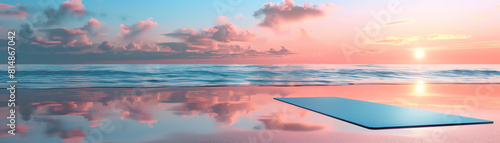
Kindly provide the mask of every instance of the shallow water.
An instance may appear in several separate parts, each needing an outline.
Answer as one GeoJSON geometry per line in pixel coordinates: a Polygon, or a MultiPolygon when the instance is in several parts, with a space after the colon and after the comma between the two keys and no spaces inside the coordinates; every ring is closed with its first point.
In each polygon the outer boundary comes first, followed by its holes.
{"type": "MultiPolygon", "coordinates": [[[[288,87],[265,86],[211,87],[124,88],[86,88],[64,89],[18,89],[17,105],[18,111],[17,136],[9,136],[4,132],[0,133],[0,142],[103,142],[274,142],[494,142],[500,140],[500,84],[430,84],[422,82],[400,85],[395,84],[387,85],[308,86],[288,87]],[[370,130],[274,100],[275,97],[323,97],[333,96],[389,104],[484,119],[493,120],[493,124],[380,130],[370,130]]],[[[8,114],[7,102],[2,100],[0,111],[1,122],[5,122],[8,114]]],[[[6,126],[0,126],[0,130],[7,131],[6,126]]]]}

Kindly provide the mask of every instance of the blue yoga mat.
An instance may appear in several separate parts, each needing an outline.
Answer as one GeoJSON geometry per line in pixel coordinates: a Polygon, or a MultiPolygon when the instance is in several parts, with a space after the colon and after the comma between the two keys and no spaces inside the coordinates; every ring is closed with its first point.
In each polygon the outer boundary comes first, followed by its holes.
{"type": "Polygon", "coordinates": [[[274,98],[274,99],[306,109],[360,126],[370,129],[383,129],[398,128],[421,127],[455,125],[478,124],[491,124],[493,121],[467,117],[441,113],[417,109],[384,104],[364,101],[335,97],[308,97],[306,98],[274,98]]]}

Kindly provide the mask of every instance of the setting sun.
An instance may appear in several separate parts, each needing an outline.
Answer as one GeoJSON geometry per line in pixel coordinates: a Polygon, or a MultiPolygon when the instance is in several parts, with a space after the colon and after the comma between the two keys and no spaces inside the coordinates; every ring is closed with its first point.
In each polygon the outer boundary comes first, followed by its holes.
{"type": "Polygon", "coordinates": [[[414,53],[415,58],[420,59],[424,58],[425,56],[425,52],[422,50],[416,50],[414,53]]]}

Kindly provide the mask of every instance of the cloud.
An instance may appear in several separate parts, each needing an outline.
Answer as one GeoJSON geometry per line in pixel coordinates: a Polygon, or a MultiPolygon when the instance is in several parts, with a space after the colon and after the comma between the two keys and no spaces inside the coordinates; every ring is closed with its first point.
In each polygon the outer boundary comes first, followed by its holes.
{"type": "Polygon", "coordinates": [[[13,8],[16,6],[5,4],[0,3],[0,8],[8,9],[9,8],[13,8]]]}
{"type": "MultiPolygon", "coordinates": [[[[23,134],[29,132],[28,129],[33,128],[29,126],[25,125],[27,124],[22,124],[18,123],[16,124],[15,133],[18,134],[23,134]]],[[[12,136],[12,134],[9,134],[8,131],[12,129],[11,128],[7,126],[3,127],[0,127],[0,137],[5,137],[12,136]]]]}
{"type": "Polygon", "coordinates": [[[171,98],[169,102],[175,103],[180,102],[185,103],[180,106],[175,107],[171,110],[177,111],[176,114],[178,115],[187,116],[196,115],[199,113],[203,113],[214,118],[216,122],[226,123],[224,124],[229,125],[234,124],[239,117],[243,115],[247,115],[258,110],[258,107],[252,102],[233,102],[223,100],[228,98],[226,97],[241,96],[245,95],[235,95],[232,90],[195,90],[197,91],[181,92],[176,92],[171,95],[177,95],[174,97],[169,97],[171,98]],[[218,97],[222,99],[216,102],[211,102],[210,99],[214,97],[218,97]],[[196,97],[192,99],[188,97],[196,97]],[[188,98],[190,100],[184,100],[188,98]],[[175,99],[176,101],[171,101],[175,99]]]}
{"type": "Polygon", "coordinates": [[[443,40],[458,39],[467,39],[471,38],[471,36],[463,35],[444,35],[436,34],[432,34],[428,36],[428,40],[443,40]]]}
{"type": "MultiPolygon", "coordinates": [[[[25,7],[23,6],[21,6],[17,9],[19,10],[0,10],[0,16],[10,17],[14,17],[23,18],[29,15],[29,14],[24,11],[25,9],[25,7]]],[[[8,9],[13,8],[16,6],[5,4],[0,3],[0,9],[8,9]]]]}
{"type": "Polygon", "coordinates": [[[237,13],[234,18],[237,19],[245,19],[246,17],[241,13],[237,13]]]}
{"type": "Polygon", "coordinates": [[[255,36],[256,35],[252,33],[247,30],[241,30],[232,24],[228,23],[223,25],[218,25],[213,28],[208,29],[205,33],[209,34],[210,38],[220,42],[229,42],[233,41],[250,42],[255,36]]]}
{"type": "Polygon", "coordinates": [[[64,2],[60,5],[58,9],[50,8],[46,9],[43,13],[44,13],[43,18],[47,20],[46,21],[42,21],[38,23],[35,24],[35,26],[40,27],[46,27],[55,25],[59,25],[62,22],[70,18],[77,17],[82,17],[86,12],[86,10],[81,2],[81,0],[69,0],[65,2],[64,2]]]}
{"type": "Polygon", "coordinates": [[[491,48],[499,48],[500,46],[500,41],[485,41],[481,42],[477,42],[463,43],[448,45],[439,46],[429,47],[419,47],[420,49],[431,50],[447,50],[466,49],[472,49],[491,48]]]}
{"type": "Polygon", "coordinates": [[[135,24],[129,26],[121,24],[120,26],[121,30],[121,34],[118,35],[120,38],[127,39],[135,38],[136,37],[147,31],[151,30],[153,27],[157,26],[157,23],[152,21],[152,18],[149,18],[144,21],[139,21],[135,24]]]}
{"type": "Polygon", "coordinates": [[[84,7],[84,6],[81,1],[82,0],[69,0],[67,1],[62,3],[60,7],[60,10],[66,10],[72,13],[73,14],[80,15],[80,16],[84,14],[86,10],[84,7]]]}
{"type": "Polygon", "coordinates": [[[248,114],[252,112],[257,110],[257,106],[254,103],[248,102],[244,103],[222,103],[216,104],[211,107],[212,111],[213,114],[209,114],[214,117],[217,122],[223,122],[227,124],[227,125],[231,125],[235,123],[236,119],[242,114],[248,114]]]}
{"type": "Polygon", "coordinates": [[[386,26],[399,24],[412,23],[416,21],[412,19],[400,19],[402,20],[397,20],[389,22],[384,24],[386,26]]]}
{"type": "Polygon", "coordinates": [[[101,33],[98,31],[104,31],[101,29],[97,29],[101,26],[101,22],[94,18],[91,18],[90,20],[86,22],[86,24],[82,27],[80,29],[87,31],[89,35],[96,36],[102,35],[105,33],[101,33]]]}
{"type": "Polygon", "coordinates": [[[264,18],[258,25],[263,27],[267,27],[275,29],[280,29],[284,25],[288,23],[298,22],[306,19],[313,18],[321,17],[325,15],[325,11],[311,4],[312,3],[307,3],[301,6],[299,5],[295,5],[295,2],[292,0],[284,0],[282,6],[278,3],[268,3],[264,4],[262,8],[254,12],[253,16],[256,17],[264,16],[264,18]]]}
{"type": "Polygon", "coordinates": [[[296,131],[314,131],[323,129],[326,126],[322,125],[309,123],[303,122],[294,122],[285,120],[286,116],[282,113],[275,113],[269,117],[266,117],[258,120],[264,123],[266,129],[277,130],[296,131]]]}
{"type": "Polygon", "coordinates": [[[28,16],[29,14],[23,11],[19,10],[7,10],[3,11],[0,11],[0,16],[4,16],[17,17],[22,18],[28,16]]]}
{"type": "Polygon", "coordinates": [[[92,46],[92,42],[90,42],[88,37],[86,36],[88,35],[83,35],[77,40],[76,41],[73,46],[77,45],[75,46],[79,47],[85,47],[92,46]]]}
{"type": "Polygon", "coordinates": [[[87,36],[88,32],[79,28],[72,29],[64,28],[43,29],[39,30],[40,36],[34,36],[31,29],[29,25],[24,25],[21,27],[21,33],[23,33],[22,31],[28,31],[19,37],[21,37],[19,47],[22,47],[24,53],[30,53],[39,54],[50,53],[54,54],[58,53],[75,52],[81,51],[83,50],[92,48],[93,44],[87,36]]]}
{"type": "Polygon", "coordinates": [[[93,105],[92,102],[78,101],[75,102],[73,101],[69,102],[60,102],[57,104],[53,104],[48,106],[47,113],[47,115],[82,115],[87,114],[87,112],[92,105],[93,105]]]}
{"type": "Polygon", "coordinates": [[[83,127],[67,127],[72,123],[65,122],[61,119],[57,118],[53,119],[49,118],[45,118],[41,119],[38,119],[38,121],[41,121],[47,124],[46,128],[44,132],[46,135],[51,136],[57,136],[64,140],[64,141],[71,142],[78,142],[82,141],[85,137],[87,133],[81,128],[83,127]]]}
{"type": "Polygon", "coordinates": [[[63,47],[69,46],[73,47],[74,45],[73,44],[78,41],[81,40],[86,40],[86,39],[82,37],[85,36],[86,38],[87,31],[80,29],[74,29],[60,28],[57,28],[53,29],[45,29],[39,30],[40,32],[45,33],[48,38],[48,40],[55,41],[60,41],[62,45],[60,46],[65,46],[63,47]]]}
{"type": "Polygon", "coordinates": [[[414,36],[412,37],[407,38],[395,37],[386,37],[384,38],[371,41],[364,41],[368,44],[377,44],[394,45],[404,45],[409,44],[413,42],[419,41],[420,39],[420,37],[418,36],[414,36]]]}
{"type": "MultiPolygon", "coordinates": [[[[62,28],[45,29],[37,30],[41,33],[43,33],[46,38],[36,36],[33,38],[28,38],[32,36],[33,32],[29,35],[29,31],[33,31],[29,25],[23,25],[22,28],[28,31],[28,35],[24,35],[25,39],[27,39],[29,45],[34,46],[40,46],[45,47],[45,51],[48,48],[55,48],[57,49],[61,47],[77,47],[75,48],[70,48],[62,51],[67,51],[71,49],[70,51],[87,49],[94,45],[90,41],[88,35],[95,36],[102,34],[97,32],[101,30],[95,30],[102,24],[97,19],[91,18],[83,27],[74,29],[62,28]]],[[[39,52],[36,50],[32,52],[39,52]]],[[[26,48],[29,49],[35,49],[33,48],[26,48]]]]}
{"type": "Polygon", "coordinates": [[[228,18],[224,16],[220,16],[216,18],[215,22],[218,23],[225,23],[229,22],[228,18]]]}
{"type": "Polygon", "coordinates": [[[190,28],[183,28],[179,29],[172,33],[164,34],[165,36],[177,38],[185,40],[182,42],[175,42],[159,43],[156,45],[165,47],[175,51],[182,52],[206,52],[210,50],[221,50],[218,48],[226,46],[232,42],[251,42],[257,35],[247,30],[242,30],[235,26],[231,23],[227,23],[222,25],[217,25],[213,27],[202,30],[197,30],[190,28]]]}
{"type": "Polygon", "coordinates": [[[149,127],[152,127],[152,123],[154,123],[158,121],[154,119],[154,115],[146,110],[147,109],[143,109],[142,105],[132,105],[126,104],[121,107],[122,113],[121,118],[124,119],[130,119],[135,120],[140,123],[147,123],[149,127]]]}
{"type": "Polygon", "coordinates": [[[45,39],[41,37],[36,36],[34,39],[36,39],[31,43],[34,44],[39,44],[45,47],[48,47],[57,45],[61,43],[61,41],[51,41],[47,39],[45,39]]]}
{"type": "Polygon", "coordinates": [[[106,51],[110,51],[114,48],[113,47],[108,41],[105,41],[101,43],[98,47],[99,50],[106,51]]]}
{"type": "Polygon", "coordinates": [[[183,39],[187,42],[196,45],[202,45],[213,44],[209,41],[214,40],[218,42],[230,42],[234,41],[241,42],[251,42],[255,36],[257,35],[247,30],[242,30],[235,26],[231,23],[227,23],[222,25],[217,25],[212,28],[210,28],[203,30],[197,31],[193,29],[189,28],[185,28],[179,29],[172,33],[166,34],[164,35],[167,36],[183,39]]]}
{"type": "Polygon", "coordinates": [[[411,19],[400,19],[402,20],[397,20],[386,23],[382,25],[372,25],[364,27],[364,30],[370,30],[379,29],[383,27],[394,25],[403,24],[412,23],[416,21],[417,20],[411,19]]]}
{"type": "Polygon", "coordinates": [[[130,42],[127,46],[123,47],[127,50],[141,50],[141,47],[137,44],[133,42],[130,42]]]}
{"type": "MultiPolygon", "coordinates": [[[[395,45],[404,45],[413,43],[421,40],[420,36],[414,36],[412,37],[407,38],[397,37],[387,37],[375,40],[367,41],[365,41],[365,43],[370,44],[376,44],[395,45]]],[[[432,34],[427,37],[427,40],[431,41],[438,40],[461,39],[466,39],[470,38],[470,36],[462,35],[446,35],[432,34]]]]}
{"type": "Polygon", "coordinates": [[[205,50],[202,48],[190,46],[189,45],[185,43],[170,42],[168,43],[160,43],[156,44],[159,46],[163,46],[172,50],[180,52],[185,52],[197,50],[205,50]]]}

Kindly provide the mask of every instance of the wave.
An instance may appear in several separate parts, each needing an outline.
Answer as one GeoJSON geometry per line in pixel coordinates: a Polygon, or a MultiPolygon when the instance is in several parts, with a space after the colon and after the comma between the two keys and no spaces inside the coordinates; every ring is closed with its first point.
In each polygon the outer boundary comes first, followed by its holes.
{"type": "MultiPolygon", "coordinates": [[[[500,67],[495,65],[19,65],[17,76],[18,87],[23,88],[46,89],[71,88],[85,88],[89,87],[104,88],[137,87],[188,87],[192,86],[201,87],[226,86],[330,86],[364,84],[408,84],[420,82],[431,83],[487,84],[500,82],[500,67]]],[[[2,81],[8,80],[6,76],[1,76],[2,81]]],[[[0,71],[6,73],[5,69],[0,71]]]]}

